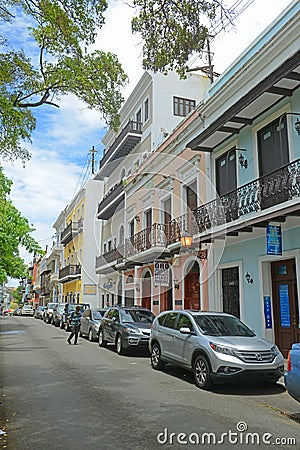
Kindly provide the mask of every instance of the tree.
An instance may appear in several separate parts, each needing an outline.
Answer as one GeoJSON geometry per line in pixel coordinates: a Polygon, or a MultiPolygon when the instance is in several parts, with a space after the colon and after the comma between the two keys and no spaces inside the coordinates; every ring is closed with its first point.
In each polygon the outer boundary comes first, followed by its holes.
{"type": "Polygon", "coordinates": [[[203,53],[210,26],[217,23],[219,27],[223,28],[231,19],[232,12],[224,7],[222,0],[133,0],[133,4],[137,11],[137,15],[132,19],[132,31],[140,34],[143,40],[143,65],[144,69],[150,69],[156,72],[160,71],[165,73],[170,70],[176,70],[183,78],[188,70],[187,62],[195,51],[199,56],[203,53]]]}
{"type": "Polygon", "coordinates": [[[29,0],[2,0],[0,8],[0,21],[5,24],[0,37],[0,157],[13,159],[20,158],[26,161],[30,156],[23,143],[29,141],[37,123],[32,111],[43,104],[58,107],[59,96],[70,94],[74,94],[91,108],[98,110],[111,128],[117,129],[119,124],[118,112],[123,102],[121,91],[128,79],[115,55],[97,50],[89,53],[89,48],[95,41],[97,30],[104,22],[103,14],[107,7],[107,0],[43,0],[39,1],[29,0]],[[22,43],[18,42],[18,29],[14,27],[17,20],[24,22],[27,27],[30,46],[30,54],[26,54],[22,48],[17,48],[17,44],[21,47],[22,43]]]}
{"type": "Polygon", "coordinates": [[[35,230],[29,224],[27,219],[23,217],[19,211],[14,206],[9,198],[12,182],[4,176],[2,168],[0,166],[0,284],[6,281],[8,277],[19,278],[26,275],[26,267],[23,260],[20,256],[20,247],[24,248],[30,253],[43,254],[42,250],[30,233],[35,230]]]}

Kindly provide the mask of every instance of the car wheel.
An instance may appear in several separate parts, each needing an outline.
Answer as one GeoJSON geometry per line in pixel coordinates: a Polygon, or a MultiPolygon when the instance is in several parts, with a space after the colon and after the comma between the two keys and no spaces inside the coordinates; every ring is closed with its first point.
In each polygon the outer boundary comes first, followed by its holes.
{"type": "Polygon", "coordinates": [[[119,334],[117,337],[116,344],[116,348],[118,355],[124,355],[125,353],[125,351],[122,340],[122,336],[119,334]]]}
{"type": "Polygon", "coordinates": [[[213,383],[212,382],[210,374],[211,372],[210,366],[206,357],[202,355],[198,355],[195,360],[193,372],[196,386],[202,389],[206,390],[210,389],[213,383]]]}
{"type": "Polygon", "coordinates": [[[161,357],[161,351],[160,346],[156,343],[154,343],[151,350],[151,364],[153,369],[157,370],[161,370],[164,368],[165,364],[162,360],[161,357]]]}
{"type": "Polygon", "coordinates": [[[102,329],[100,329],[99,332],[99,338],[98,342],[100,347],[106,347],[107,343],[107,342],[104,338],[104,334],[102,329]]]}
{"type": "Polygon", "coordinates": [[[94,340],[93,335],[92,329],[89,329],[88,336],[88,340],[91,342],[94,340]]]}

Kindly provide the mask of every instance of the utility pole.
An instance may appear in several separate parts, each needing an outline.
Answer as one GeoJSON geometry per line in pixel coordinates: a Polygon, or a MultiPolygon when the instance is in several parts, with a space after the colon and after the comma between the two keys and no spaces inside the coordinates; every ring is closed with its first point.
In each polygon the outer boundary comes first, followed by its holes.
{"type": "Polygon", "coordinates": [[[96,173],[95,172],[95,154],[97,153],[97,149],[96,151],[93,145],[92,148],[90,151],[90,152],[92,155],[92,174],[96,173]]]}

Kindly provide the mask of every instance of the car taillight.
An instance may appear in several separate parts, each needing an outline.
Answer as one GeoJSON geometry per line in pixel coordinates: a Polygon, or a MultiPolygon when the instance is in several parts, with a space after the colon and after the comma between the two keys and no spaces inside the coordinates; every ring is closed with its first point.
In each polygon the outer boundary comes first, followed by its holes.
{"type": "Polygon", "coordinates": [[[290,359],[290,352],[288,352],[288,356],[287,363],[288,361],[287,370],[290,371],[291,371],[292,365],[290,359]]]}

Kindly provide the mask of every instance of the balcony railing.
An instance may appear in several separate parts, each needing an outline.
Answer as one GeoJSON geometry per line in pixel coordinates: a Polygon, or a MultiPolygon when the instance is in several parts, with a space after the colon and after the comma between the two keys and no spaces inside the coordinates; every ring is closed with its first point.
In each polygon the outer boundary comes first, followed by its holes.
{"type": "Polygon", "coordinates": [[[257,213],[288,201],[300,196],[300,158],[264,176],[254,180],[216,199],[197,208],[190,213],[179,217],[171,221],[169,243],[173,243],[180,240],[180,235],[183,231],[187,231],[193,234],[197,234],[206,232],[217,226],[224,225],[232,222],[252,213],[257,213]]]}
{"type": "Polygon", "coordinates": [[[118,249],[112,249],[112,250],[102,255],[96,257],[96,270],[106,265],[109,265],[118,260],[121,258],[120,251],[119,253],[118,249]]]}
{"type": "Polygon", "coordinates": [[[66,278],[75,278],[80,275],[81,275],[81,266],[79,265],[68,265],[59,270],[59,278],[60,280],[66,278]]]}
{"type": "Polygon", "coordinates": [[[154,247],[159,247],[164,248],[167,246],[168,238],[168,225],[155,223],[151,226],[146,228],[129,238],[125,240],[124,255],[125,257],[129,257],[145,251],[150,249],[154,247]]]}
{"type": "Polygon", "coordinates": [[[70,222],[70,224],[65,228],[61,234],[61,243],[64,245],[68,244],[73,238],[73,233],[77,231],[78,224],[76,223],[78,222],[70,222]]]}
{"type": "Polygon", "coordinates": [[[98,205],[98,210],[97,215],[98,219],[108,219],[115,211],[117,207],[122,201],[124,199],[124,195],[120,195],[124,190],[123,182],[121,181],[113,186],[106,194],[102,200],[98,205]]]}
{"type": "Polygon", "coordinates": [[[214,227],[231,223],[250,214],[255,214],[298,197],[300,197],[300,158],[281,168],[240,187],[181,216],[172,220],[167,224],[160,224],[156,223],[125,240],[124,246],[115,249],[97,258],[96,267],[116,261],[120,263],[126,259],[155,247],[163,249],[169,245],[178,242],[183,232],[194,235],[211,231],[214,227]]]}
{"type": "Polygon", "coordinates": [[[134,121],[129,121],[128,123],[122,130],[118,135],[112,145],[108,148],[100,162],[100,170],[104,166],[106,162],[110,159],[112,160],[119,157],[118,153],[114,154],[122,142],[122,146],[124,146],[124,151],[121,150],[122,155],[119,156],[124,156],[129,153],[139,140],[140,140],[142,132],[142,123],[134,121]]]}

